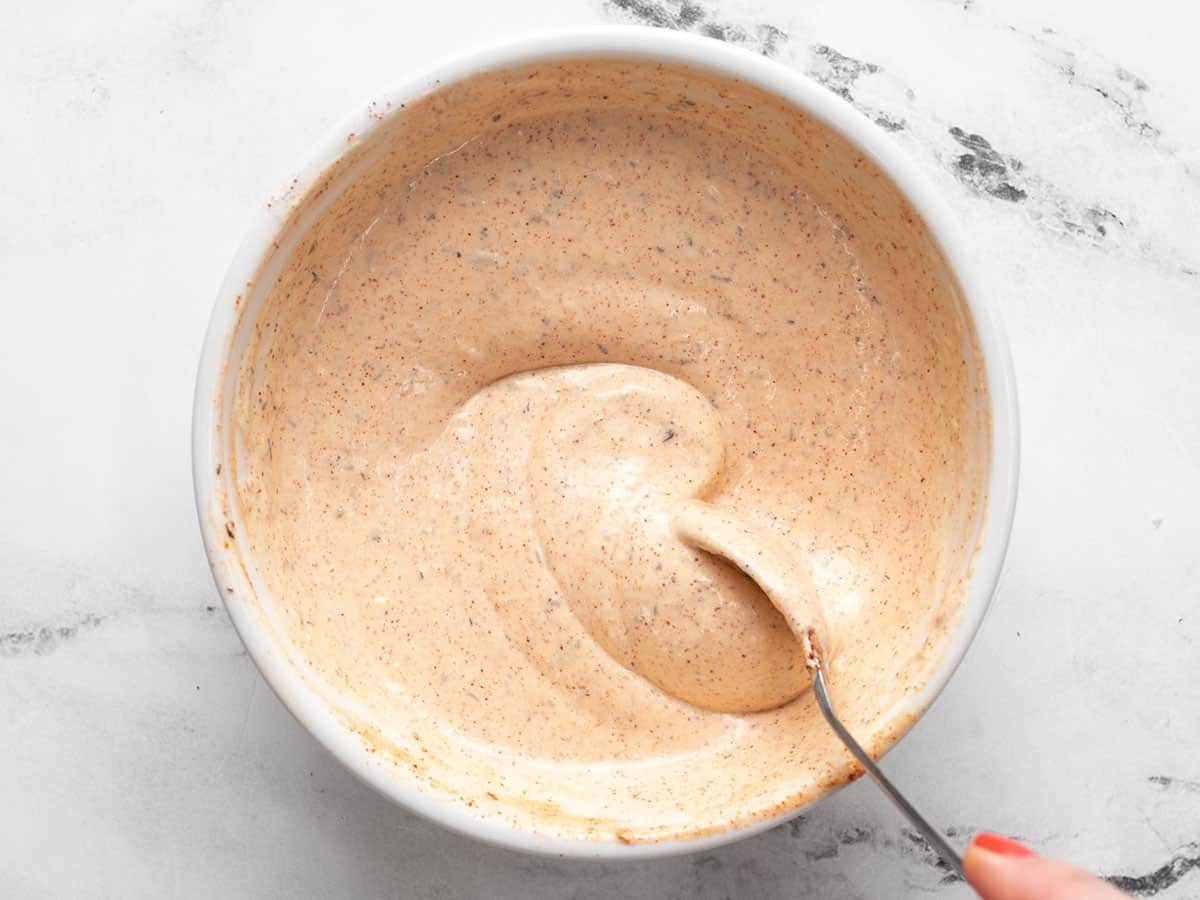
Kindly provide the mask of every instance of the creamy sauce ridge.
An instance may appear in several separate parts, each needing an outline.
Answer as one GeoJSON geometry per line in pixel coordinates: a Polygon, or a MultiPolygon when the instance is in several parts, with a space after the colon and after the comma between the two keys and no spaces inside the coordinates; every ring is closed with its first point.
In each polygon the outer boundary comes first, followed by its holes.
{"type": "MultiPolygon", "coordinates": [[[[803,561],[800,592],[834,648],[831,675],[841,714],[865,742],[881,749],[909,720],[904,701],[923,685],[956,621],[961,587],[977,539],[985,426],[970,334],[953,281],[910,211],[860,159],[846,182],[790,146],[767,101],[744,85],[711,113],[685,93],[728,98],[708,76],[662,68],[600,62],[484,77],[404,111],[416,125],[410,150],[376,162],[303,234],[258,319],[235,398],[239,511],[251,555],[282,633],[302,664],[398,749],[417,780],[540,833],[645,840],[724,828],[805,800],[846,774],[846,759],[809,701],[802,651],[779,613],[749,578],[684,535],[697,510],[803,561]],[[762,107],[763,127],[735,127],[734,101],[762,107]],[[620,83],[598,101],[595,84],[620,83]]],[[[800,137],[825,134],[809,122],[800,137]]]]}

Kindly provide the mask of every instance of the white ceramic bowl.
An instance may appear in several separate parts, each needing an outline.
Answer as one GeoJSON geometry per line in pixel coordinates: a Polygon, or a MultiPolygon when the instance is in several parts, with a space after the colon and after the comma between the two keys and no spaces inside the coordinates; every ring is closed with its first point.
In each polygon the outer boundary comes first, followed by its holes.
{"type": "Polygon", "coordinates": [[[919,716],[947,683],[972,641],[998,582],[1014,512],[1018,472],[1018,421],[1011,361],[1002,328],[967,263],[959,228],[936,191],[886,134],[841,99],[802,76],[761,56],[709,39],[663,30],[605,27],[543,35],[474,51],[407,80],[341,125],[308,156],[284,191],[258,214],[237,253],[218,296],[205,341],[196,390],[193,431],[194,479],[202,532],[215,579],[236,628],[266,680],[293,714],[344,764],[379,791],[409,809],[455,831],[522,851],[579,857],[633,859],[704,850],[757,833],[801,812],[800,808],[746,826],[704,836],[647,844],[594,842],[529,834],[500,822],[481,819],[464,806],[431,796],[398,778],[367,751],[361,741],[305,683],[280,648],[254,600],[256,588],[240,551],[231,500],[229,419],[232,388],[254,316],[272,280],[269,273],[282,228],[296,202],[318,183],[323,172],[348,150],[347,135],[367,138],[400,105],[467,76],[529,63],[597,57],[619,57],[679,63],[742,80],[773,93],[845,137],[890,178],[923,220],[957,278],[973,320],[990,402],[992,444],[983,539],[970,581],[961,622],[930,681],[911,706],[919,716]]]}

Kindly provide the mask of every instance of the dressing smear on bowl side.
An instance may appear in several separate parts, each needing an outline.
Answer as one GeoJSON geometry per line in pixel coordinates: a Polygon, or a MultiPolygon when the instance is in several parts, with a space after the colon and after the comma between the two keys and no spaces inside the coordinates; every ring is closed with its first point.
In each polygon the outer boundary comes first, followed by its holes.
{"type": "Polygon", "coordinates": [[[397,776],[537,833],[600,840],[653,840],[719,831],[799,805],[848,775],[848,761],[809,700],[802,650],[762,590],[729,563],[679,538],[679,522],[699,507],[803,561],[804,593],[827,633],[839,712],[865,744],[882,750],[911,720],[905,701],[923,686],[954,628],[982,517],[988,421],[971,328],[954,280],[921,223],[886,179],[834,133],[760,90],[689,69],[598,59],[481,75],[408,105],[372,135],[347,187],[302,232],[254,325],[235,394],[238,506],[249,556],[288,651],[397,763],[397,776]]]}

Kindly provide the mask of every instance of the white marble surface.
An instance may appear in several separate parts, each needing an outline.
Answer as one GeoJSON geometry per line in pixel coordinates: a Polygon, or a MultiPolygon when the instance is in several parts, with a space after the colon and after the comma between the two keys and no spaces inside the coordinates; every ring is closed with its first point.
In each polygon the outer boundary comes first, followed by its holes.
{"type": "Polygon", "coordinates": [[[859,782],[785,828],[706,855],[626,866],[528,859],[447,834],[388,805],[339,768],[266,690],[218,604],[199,541],[190,486],[189,425],[194,368],[214,292],[252,210],[290,176],[290,165],[343,115],[415,67],[480,41],[541,26],[638,20],[724,32],[828,83],[872,116],[894,124],[896,141],[932,176],[965,222],[972,249],[1010,328],[1025,421],[1022,493],[1006,578],[992,613],[958,677],[886,765],[934,819],[962,831],[991,827],[1167,898],[1200,897],[1200,114],[1195,85],[1197,13],[1178,2],[729,0],[621,0],[259,2],[8,0],[0,6],[0,279],[5,313],[0,348],[0,895],[6,897],[776,897],[968,896],[962,884],[944,884],[873,787],[859,782]]]}

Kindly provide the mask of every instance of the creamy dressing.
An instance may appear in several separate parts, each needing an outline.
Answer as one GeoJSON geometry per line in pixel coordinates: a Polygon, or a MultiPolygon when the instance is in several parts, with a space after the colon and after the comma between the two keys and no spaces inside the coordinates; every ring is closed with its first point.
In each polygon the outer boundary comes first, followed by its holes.
{"type": "Polygon", "coordinates": [[[920,224],[882,177],[829,132],[752,89],[686,70],[602,61],[479,77],[405,109],[386,156],[363,159],[355,184],[303,232],[257,321],[236,397],[239,511],[253,563],[290,651],[399,775],[534,831],[599,839],[648,840],[725,828],[805,801],[847,775],[847,760],[810,703],[802,648],[787,623],[817,626],[833,651],[832,678],[842,716],[867,745],[882,749],[910,720],[905,700],[922,687],[956,621],[960,589],[976,543],[986,423],[970,332],[954,284],[920,224]]]}

